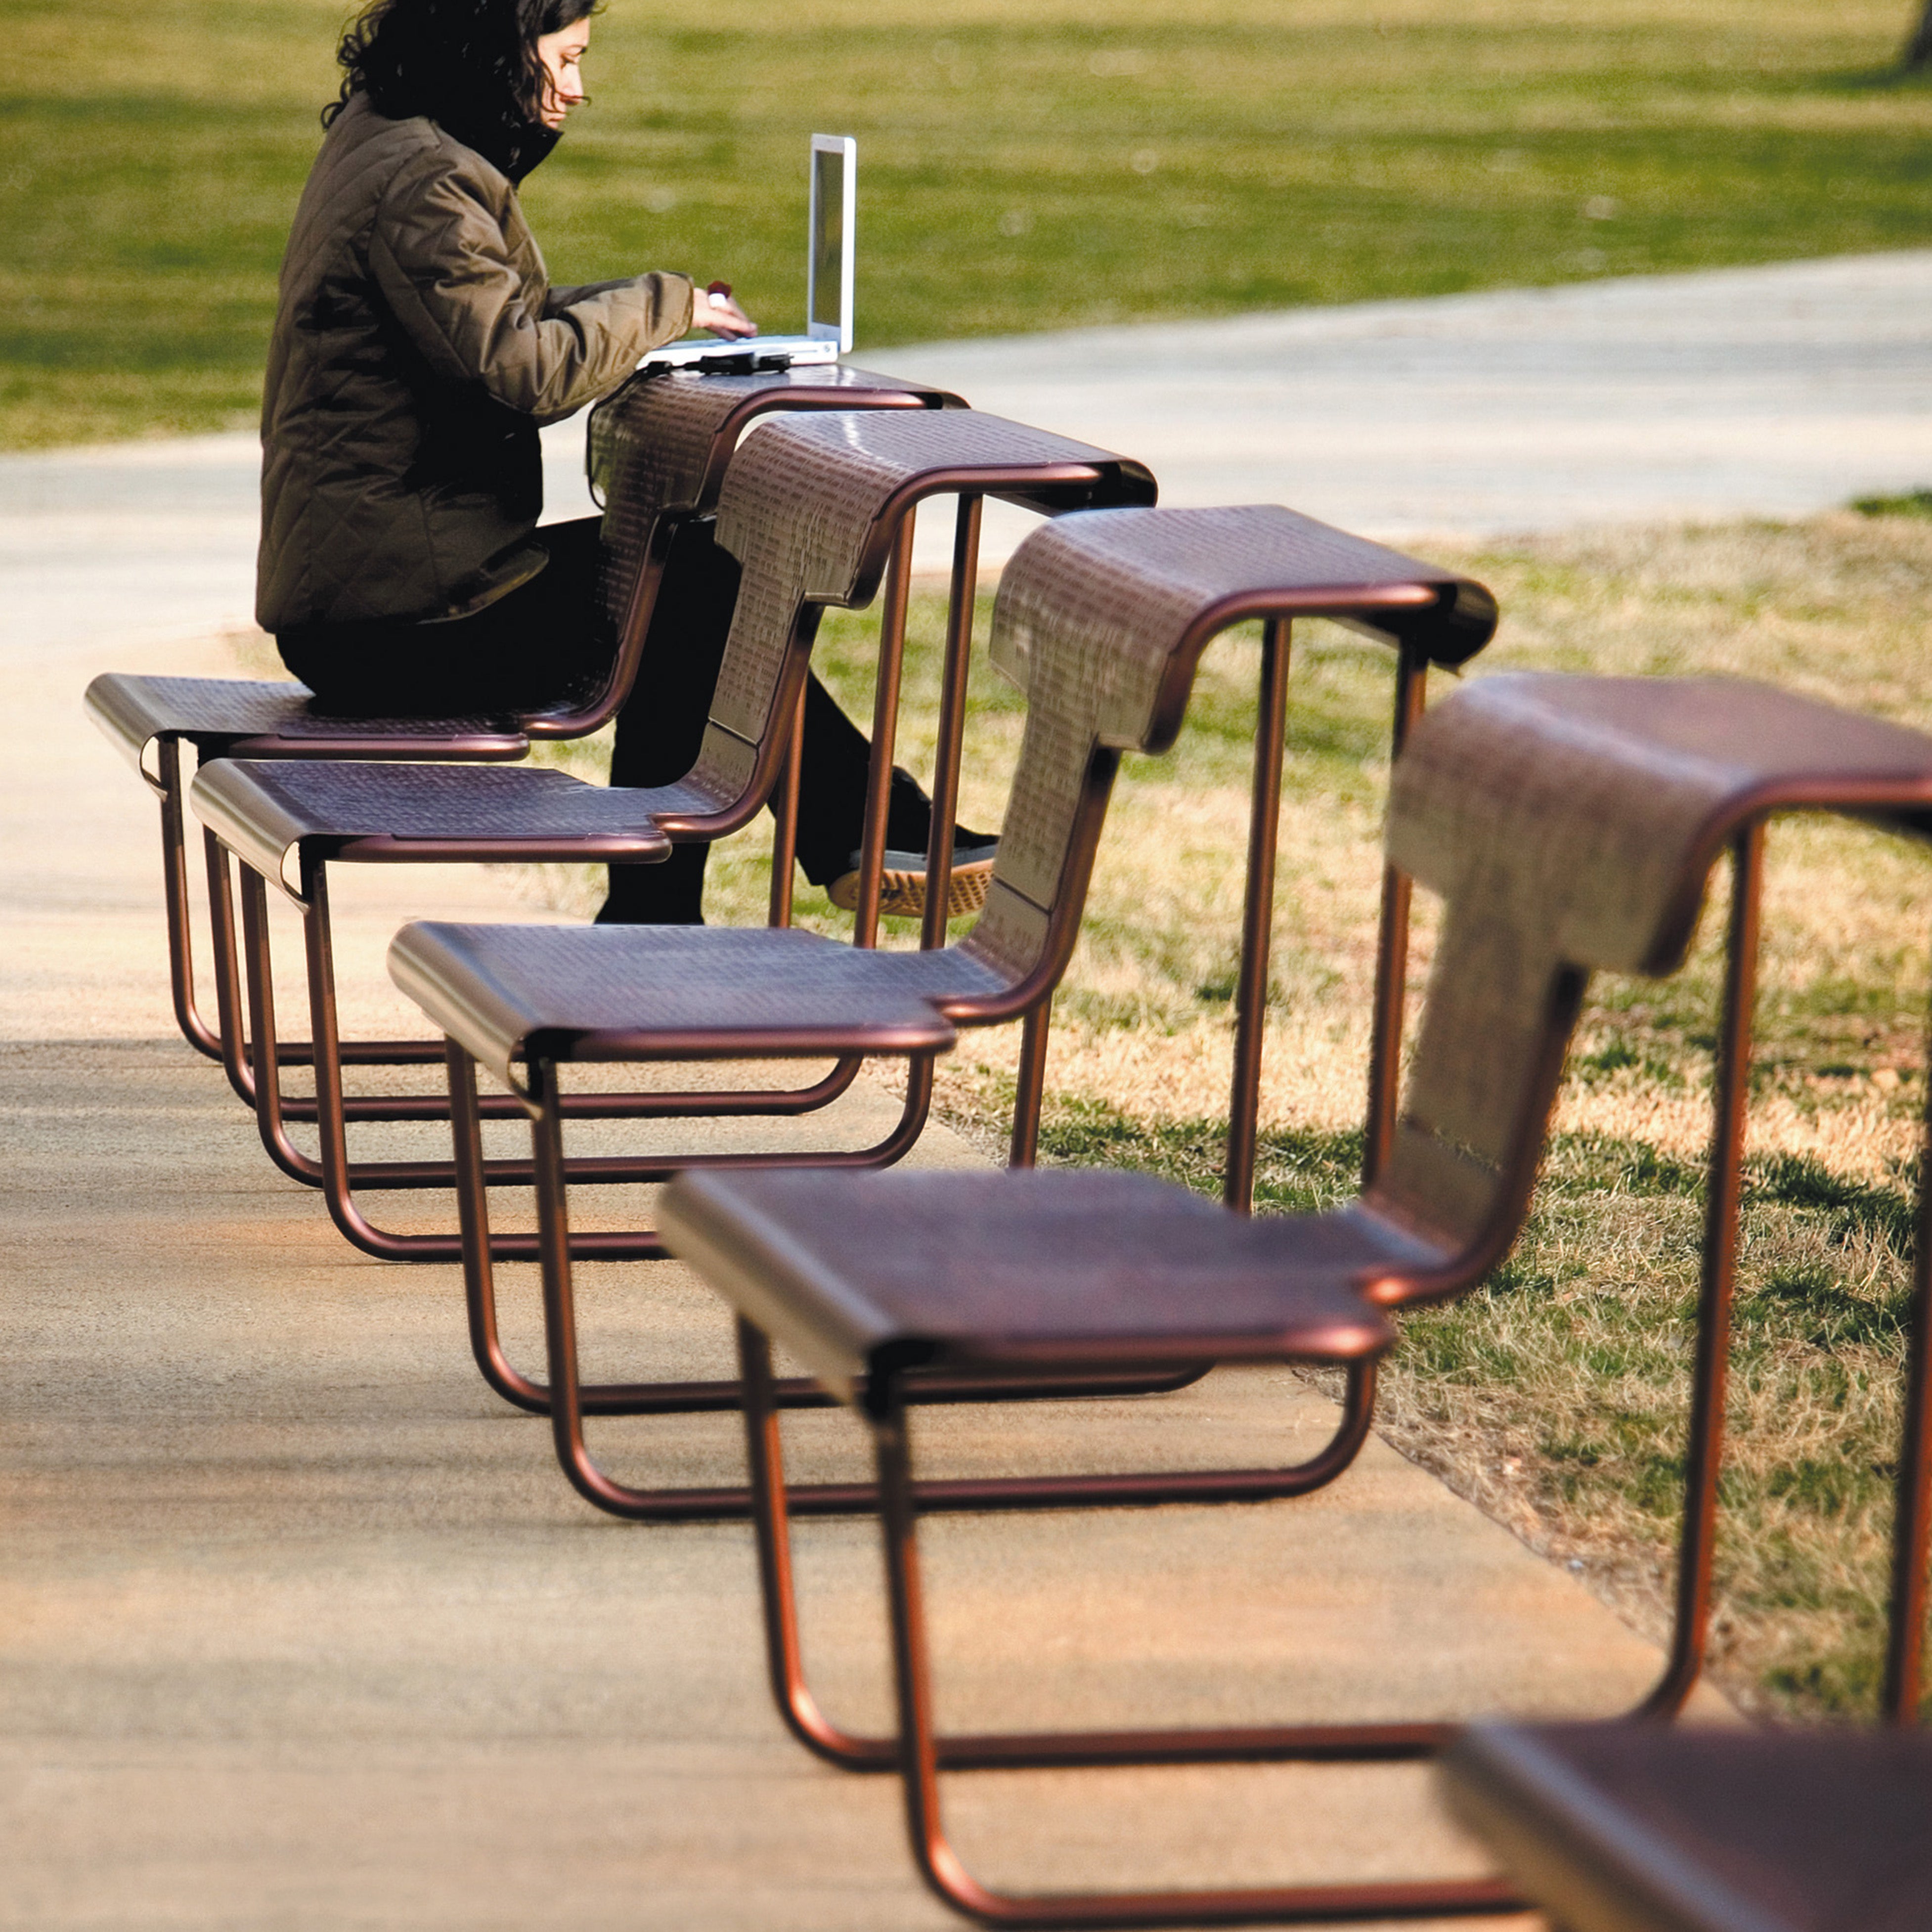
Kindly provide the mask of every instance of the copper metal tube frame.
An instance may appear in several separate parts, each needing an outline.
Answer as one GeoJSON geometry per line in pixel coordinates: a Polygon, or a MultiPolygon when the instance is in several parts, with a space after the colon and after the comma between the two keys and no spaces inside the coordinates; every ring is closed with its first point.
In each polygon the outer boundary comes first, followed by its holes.
{"type": "MultiPolygon", "coordinates": [[[[548,1387],[530,1382],[510,1366],[497,1342],[480,1216],[484,1209],[484,1190],[471,1184],[460,1198],[475,1265],[465,1271],[472,1286],[470,1334],[478,1366],[494,1389],[520,1408],[550,1415],[557,1457],[572,1486],[598,1508],[627,1520],[657,1522],[744,1518],[753,1514],[753,1492],[745,1487],[640,1489],[616,1481],[594,1462],[584,1437],[586,1414],[673,1413],[736,1408],[746,1398],[740,1382],[584,1385],[578,1359],[572,1261],[578,1245],[568,1232],[560,1117],[549,1102],[555,1090],[555,1066],[539,1059],[529,1066],[526,1090],[534,1152],[548,1387]]],[[[1171,1502],[1250,1500],[1301,1492],[1332,1479],[1352,1460],[1370,1426],[1373,1391],[1372,1373],[1354,1384],[1334,1441],[1319,1458],[1295,1468],[941,1480],[919,1485],[920,1506],[928,1510],[976,1511],[1059,1507],[1125,1507],[1171,1502]]],[[[1186,1384],[1203,1371],[1192,1364],[1164,1376],[1145,1372],[1005,1382],[935,1375],[914,1377],[908,1384],[908,1400],[919,1402],[1043,1400],[1160,1392],[1186,1384]]],[[[804,1486],[791,1492],[794,1514],[838,1514],[871,1510],[879,1498],[871,1484],[804,1486]]],[[[772,1385],[772,1400],[784,1407],[826,1407],[833,1399],[814,1382],[790,1379],[772,1385]]],[[[908,1086],[930,1087],[931,1056],[919,1056],[909,1070],[908,1086]]],[[[452,1046],[452,1069],[468,1056],[452,1046]]]]}
{"type": "MultiPolygon", "coordinates": [[[[448,1119],[452,1102],[444,1095],[347,1098],[341,1089],[343,1064],[420,1064],[443,1057],[442,1042],[342,1042],[338,1040],[325,860],[304,851],[298,904],[304,927],[312,1038],[294,1054],[278,1043],[264,880],[242,862],[244,972],[237,967],[229,853],[205,833],[221,1028],[216,1043],[234,1090],[254,1108],[266,1150],[285,1175],[323,1191],[333,1221],[352,1244],[381,1259],[442,1262],[460,1258],[460,1234],[404,1234],[376,1227],[353,1200],[354,1190],[455,1187],[456,1171],[451,1162],[350,1162],[343,1128],[348,1121],[448,1119]],[[282,1095],[279,1068],[297,1058],[316,1066],[314,1099],[282,1095]],[[290,1120],[315,1120],[321,1132],[320,1159],[302,1154],[286,1133],[290,1120]],[[245,1032],[236,1024],[238,977],[245,984],[250,1024],[245,1032]]],[[[908,504],[895,526],[886,569],[864,858],[866,884],[855,923],[854,944],[876,944],[878,890],[908,596],[915,506],[908,504]]],[[[801,1089],[680,1094],[580,1094],[562,1097],[564,1114],[584,1119],[794,1117],[826,1106],[848,1090],[863,1059],[842,1058],[823,1078],[801,1089]]],[[[937,788],[956,797],[981,514],[980,496],[968,491],[958,500],[937,788]]],[[[789,922],[789,854],[795,838],[797,748],[795,735],[781,752],[788,769],[772,873],[788,885],[783,908],[774,903],[774,923],[789,922]]],[[[675,1168],[659,1160],[572,1162],[572,1177],[586,1182],[657,1182],[675,1168]]],[[[923,1126],[928,1100],[910,1091],[901,1120],[884,1141],[850,1156],[861,1165],[880,1164],[902,1154],[923,1126]]],[[[579,1258],[634,1260],[662,1258],[662,1246],[648,1231],[582,1239],[579,1258]]],[[[484,1168],[488,1184],[529,1184],[532,1170],[524,1162],[495,1162],[484,1168]]],[[[498,1258],[532,1258],[534,1236],[499,1234],[490,1238],[498,1258]]],[[[791,1156],[695,1156],[674,1166],[788,1164],[791,1156]]],[[[512,1118],[521,1110],[514,1096],[488,1096],[476,1102],[484,1118],[512,1118]]],[[[436,855],[454,860],[504,855],[448,843],[436,855]]],[[[764,802],[764,787],[740,815],[748,818],[764,802]]],[[[1052,479],[1078,484],[1094,472],[1052,479]]],[[[841,1165],[833,1156],[814,1156],[816,1164],[841,1165]]]]}
{"type": "MultiPolygon", "coordinates": [[[[629,692],[645,642],[662,567],[677,529],[692,517],[705,518],[716,505],[730,456],[747,424],[768,410],[764,398],[754,398],[731,415],[716,433],[694,505],[683,516],[662,518],[645,568],[639,573],[611,670],[597,690],[574,706],[532,715],[518,722],[524,740],[565,740],[589,735],[610,720],[629,692]]],[[[199,1010],[195,989],[185,839],[188,818],[178,737],[170,734],[157,741],[158,775],[141,772],[160,804],[164,892],[172,1003],[178,1026],[188,1044],[210,1060],[226,1060],[220,1026],[211,1027],[199,1010]]],[[[965,406],[950,392],[930,389],[826,389],[788,391],[783,403],[770,406],[791,412],[844,409],[952,408],[965,406]]],[[[435,1063],[440,1057],[440,1042],[340,1042],[343,1064],[397,1065],[435,1063]]],[[[237,741],[220,754],[298,755],[291,748],[237,741]]],[[[280,1065],[310,1064],[310,1043],[289,1041],[280,1046],[280,1065]]],[[[528,742],[512,751],[478,752],[478,758],[514,760],[526,755],[528,742]]],[[[293,1102],[284,1102],[288,1118],[312,1118],[293,1102]]],[[[352,1100],[350,1118],[420,1118],[357,1114],[352,1100]]],[[[218,938],[217,974],[223,962],[218,938]]],[[[401,755],[387,747],[382,755],[401,755]]]]}
{"type": "MultiPolygon", "coordinates": [[[[840,1730],[826,1718],[803,1678],[788,1526],[800,1499],[788,1496],[782,1474],[768,1341],[741,1318],[738,1332],[769,1668],[773,1691],[788,1729],[816,1755],[846,1770],[902,1774],[914,1857],[928,1884],[947,1905],[982,1924],[1008,1927],[1184,1926],[1445,1916],[1518,1910],[1522,1902],[1504,1882],[1490,1880],[1288,1886],[1236,1891],[1015,1896],[991,1892],[971,1876],[945,1836],[938,1772],[952,1771],[1235,1762],[1408,1760],[1434,1754],[1454,1730],[1441,1724],[1254,1726],[1024,1734],[937,1735],[933,1714],[916,1534],[916,1516],[934,1508],[933,1492],[946,1486],[913,1480],[904,1408],[910,1390],[897,1374],[878,1378],[867,1390],[866,1420],[873,1438],[886,1578],[898,1730],[896,1736],[860,1736],[840,1730]]],[[[1300,1468],[1272,1472],[1270,1488],[1256,1484],[1240,1498],[1299,1494],[1333,1480],[1353,1458],[1361,1438],[1346,1426],[1325,1450],[1300,1468]]],[[[1352,1368],[1346,1415],[1366,1428],[1375,1377],[1372,1362],[1352,1368]]],[[[1177,1478],[1175,1493],[1138,1501],[1227,1501],[1207,1477],[1193,1497],[1177,1478]]]]}
{"type": "MultiPolygon", "coordinates": [[[[1438,1723],[940,1737],[934,1729],[916,1540],[916,1515],[935,1506],[912,1475],[903,1378],[888,1376],[865,1394],[865,1418],[874,1438],[892,1632],[899,1732],[893,1738],[849,1734],[826,1718],[804,1677],[788,1526],[800,1509],[786,1492],[769,1342],[741,1318],[738,1333],[770,1678],[782,1716],[799,1741],[825,1760],[853,1772],[899,1771],[904,1783],[909,1834],[922,1876],[945,1902],[981,1923],[1009,1927],[1136,1926],[1290,1922],[1510,1910],[1520,1904],[1499,1881],[1286,1887],[1244,1892],[1012,1897],[988,1891],[968,1872],[945,1838],[938,1780],[940,1771],[1236,1761],[1388,1759],[1433,1755],[1456,1728],[1438,1723]]],[[[1678,1713],[1697,1682],[1706,1654],[1759,939],[1763,823],[1761,814],[1742,826],[1731,840],[1732,884],[1682,1523],[1671,1647],[1658,1683],[1628,1713],[1633,1719],[1666,1719],[1678,1713]]],[[[1928,1543],[1932,1541],[1932,1349],[1929,1346],[1932,1152],[1923,1164],[1912,1331],[1898,1478],[1883,1714],[1894,1724],[1916,1723],[1921,1692],[1928,1543]]],[[[1352,1372],[1343,1432],[1305,1469],[1312,1489],[1353,1458],[1346,1429],[1358,1412],[1365,1433],[1372,1400],[1372,1366],[1352,1372]]]]}
{"type": "MultiPolygon", "coordinates": [[[[458,1188],[460,1174],[456,1161],[358,1162],[349,1160],[338,1082],[317,1078],[320,1158],[313,1159],[292,1145],[284,1122],[275,1056],[276,1031],[272,970],[267,952],[266,884],[252,868],[243,866],[241,895],[250,1009],[250,1039],[258,1132],[271,1159],[290,1178],[321,1189],[332,1221],[351,1244],[380,1259],[428,1262],[458,1262],[465,1253],[462,1232],[399,1233],[370,1222],[355,1198],[356,1190],[408,1191],[458,1188]]],[[[305,880],[304,918],[313,1036],[322,1048],[323,1066],[335,1034],[336,1017],[323,868],[317,862],[305,880]]],[[[791,1164],[802,1156],[776,1155],[578,1157],[568,1165],[569,1178],[583,1184],[643,1184],[662,1180],[680,1168],[791,1164]]],[[[914,1141],[924,1122],[929,1095],[914,1083],[896,1127],[880,1143],[849,1154],[810,1156],[813,1165],[878,1164],[898,1157],[914,1141]]],[[[578,1112],[601,1117],[627,1113],[632,1118],[702,1111],[682,1103],[708,1096],[580,1096],[578,1112]]],[[[665,1251],[652,1232],[640,1232],[584,1235],[575,1248],[580,1258],[642,1260],[662,1258],[665,1251]]],[[[532,1162],[511,1160],[483,1163],[483,1185],[530,1185],[537,1176],[532,1162]]],[[[534,1234],[507,1233],[488,1235],[490,1252],[500,1259],[535,1258],[538,1249],[534,1234]]]]}

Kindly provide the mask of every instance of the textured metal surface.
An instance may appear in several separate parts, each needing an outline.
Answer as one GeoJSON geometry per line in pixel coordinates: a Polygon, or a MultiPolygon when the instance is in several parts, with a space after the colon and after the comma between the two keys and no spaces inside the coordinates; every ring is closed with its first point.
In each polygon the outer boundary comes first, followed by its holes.
{"type": "Polygon", "coordinates": [[[551,769],[525,766],[506,768],[222,760],[198,772],[190,793],[194,812],[231,850],[267,878],[278,878],[289,852],[304,838],[324,842],[323,857],[346,840],[382,839],[554,848],[622,836],[653,850],[665,845],[655,818],[661,805],[687,810],[694,798],[685,788],[613,791],[551,769]]]}
{"type": "Polygon", "coordinates": [[[156,676],[112,673],[97,676],[88,685],[84,701],[88,716],[131,763],[138,767],[146,746],[158,736],[245,736],[272,732],[304,712],[311,694],[299,683],[156,676]]]}
{"type": "Polygon", "coordinates": [[[681,1178],[667,1193],[661,1218],[672,1246],[765,1331],[835,1381],[862,1377],[881,1350],[959,1369],[1310,1356],[1338,1361],[1382,1352],[1393,1332],[1349,1286],[1351,1266],[1386,1266],[1412,1256],[1398,1235],[1358,1217],[1250,1220],[1231,1216],[1180,1186],[1127,1173],[1052,1171],[1006,1173],[759,1174],[681,1178]]]}
{"type": "MultiPolygon", "coordinates": [[[[1226,625],[1249,616],[1388,614],[1388,605],[1414,616],[1462,612],[1456,656],[1478,650],[1493,628],[1495,604],[1480,586],[1276,507],[1252,506],[1196,510],[1123,508],[1071,513],[1031,532],[1006,568],[996,602],[989,649],[994,664],[1028,692],[1028,732],[1060,740],[1017,782],[1004,829],[994,882],[1037,907],[1052,902],[1078,804],[1081,760],[1091,747],[1158,751],[1173,742],[1202,649],[1226,625]]],[[[1011,907],[986,924],[986,940],[1018,956],[1011,907]]]]}
{"type": "Polygon", "coordinates": [[[1003,574],[990,648],[994,663],[1024,688],[1035,639],[1047,632],[1081,638],[1114,668],[1100,723],[1103,742],[1121,748],[1159,749],[1172,740],[1201,648],[1226,625],[1248,616],[1331,616],[1417,645],[1441,663],[1460,664],[1481,648],[1494,632],[1497,608],[1488,590],[1471,579],[1393,551],[1276,506],[1192,509],[1111,509],[1072,514],[1028,534],[1003,574]],[[1159,719],[1150,736],[1140,722],[1153,710],[1159,719]]]}
{"type": "Polygon", "coordinates": [[[286,745],[288,754],[499,758],[523,755],[528,745],[521,733],[490,718],[463,717],[436,719],[341,719],[310,712],[310,693],[298,682],[142,676],[110,673],[97,676],[88,686],[85,700],[88,715],[138,770],[146,746],[161,737],[185,738],[205,750],[286,745]]]}
{"type": "Polygon", "coordinates": [[[389,948],[391,976],[440,1026],[509,1084],[526,1043],[541,1036],[542,1052],[556,1058],[602,1060],[832,1051],[916,1052],[950,1046],[955,1032],[936,1002],[999,990],[1003,982],[958,950],[892,954],[856,950],[800,928],[489,926],[424,922],[404,926],[389,948]]]}
{"type": "Polygon", "coordinates": [[[795,416],[764,426],[735,459],[720,497],[717,536],[745,568],[740,598],[711,712],[715,721],[747,742],[762,736],[777,685],[785,642],[800,603],[862,605],[874,593],[897,518],[886,513],[921,494],[957,487],[1053,500],[1069,508],[1093,501],[1150,502],[1154,486],[1142,466],[1106,451],[971,411],[871,411],[795,416]]]}
{"type": "Polygon", "coordinates": [[[964,406],[951,392],[878,376],[842,364],[814,364],[740,376],[668,371],[640,374],[592,408],[587,433],[589,473],[592,490],[605,507],[602,534],[609,562],[604,586],[604,606],[614,626],[624,622],[632,584],[648,552],[652,530],[659,514],[702,511],[714,502],[739,436],[752,422],[773,410],[964,406]]]}
{"type": "Polygon", "coordinates": [[[1921,1932],[1932,1918],[1932,1740],[1921,1734],[1668,1730],[1650,1725],[1484,1727],[1468,1733],[1444,1760],[1441,1775],[1451,1808],[1498,1855],[1528,1895],[1572,1932],[1921,1932]]]}
{"type": "Polygon", "coordinates": [[[1586,678],[1519,674],[1474,681],[1418,722],[1394,772],[1388,826],[1391,860],[1448,901],[1402,1120],[1376,1188],[1400,1211],[1462,1239],[1492,1210],[1524,1127],[1524,1076],[1562,967],[1662,974],[1682,964],[1714,860],[1744,819],[1782,806],[1860,810],[1909,827],[1932,808],[1932,737],[1767,687],[1731,680],[1586,678]]]}

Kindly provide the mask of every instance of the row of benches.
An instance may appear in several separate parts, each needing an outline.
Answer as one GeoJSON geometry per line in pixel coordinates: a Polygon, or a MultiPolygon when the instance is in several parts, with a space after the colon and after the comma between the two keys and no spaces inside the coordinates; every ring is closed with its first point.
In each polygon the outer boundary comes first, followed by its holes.
{"type": "MultiPolygon", "coordinates": [[[[399,1260],[460,1261],[480,1368],[506,1400],[545,1414],[570,1479],[598,1506],[646,1521],[750,1515],[756,1524],[773,1689],[794,1731],[820,1756],[857,1770],[897,1765],[916,1856],[940,1895],[993,1924],[1171,1924],[1502,1910],[1515,1893],[1503,1881],[1014,1898],[985,1888],[944,1837],[938,1775],[943,1768],[1433,1755],[1450,1738],[1438,1724],[956,1738],[937,1733],[928,1688],[916,1538],[921,1512],[1292,1496],[1332,1480],[1363,1440],[1390,1314],[1465,1291],[1514,1241],[1526,1210],[1565,1052],[1588,976],[1596,970],[1666,974],[1682,963],[1714,862],[1733,867],[1681,1571],[1670,1656],[1642,1711],[1676,1711],[1703,1662],[1748,1077],[1762,827],[1773,812],[1850,811],[1905,830],[1932,812],[1932,738],[1748,684],[1499,675],[1422,714],[1426,671],[1480,651],[1496,621],[1481,586],[1274,507],[1166,511],[1127,458],[968,410],[955,398],[840,368],[634,384],[600,410],[592,427],[592,465],[607,496],[608,602],[621,640],[610,683],[594,702],[542,718],[344,722],[315,716],[300,687],[108,676],[89,706],[160,796],[177,1016],[192,1043],[220,1060],[284,1172],[322,1191],[344,1233],[365,1252],[399,1260]],[[1180,730],[1196,667],[1212,640],[1234,623],[1264,626],[1246,902],[1223,1207],[1141,1175],[1033,1172],[1052,998],[1076,936],[1112,780],[1123,752],[1161,752],[1180,730]],[[1322,615],[1352,623],[1393,647],[1395,764],[1377,976],[1364,1186],[1348,1208],[1321,1216],[1249,1217],[1292,622],[1322,615]],[[722,837],[779,801],[770,924],[760,929],[450,926],[420,922],[395,938],[390,968],[440,1039],[346,1042],[338,1037],[328,910],[330,863],[564,859],[651,863],[678,842],[722,837]],[[1348,1396],[1330,1444],[1294,1468],[928,1482],[916,1479],[904,1415],[909,1404],[1156,1390],[1192,1380],[1216,1361],[1290,1360],[1344,1372],[1348,1396]],[[596,728],[635,676],[677,530],[705,516],[743,574],[702,753],[680,784],[614,793],[505,761],[530,741],[596,728]],[[871,604],[884,586],[874,761],[854,945],[789,926],[792,730],[820,614],[871,604]],[[876,945],[887,786],[916,506],[934,496],[959,500],[935,783],[928,912],[916,952],[876,945]],[[803,1677],[789,1558],[789,1518],[800,1512],[875,1511],[884,1527],[899,1721],[895,1737],[838,1730],[803,1677]],[[1026,694],[1026,728],[986,907],[968,934],[946,943],[946,877],[964,723],[980,503],[988,495],[1046,513],[1002,574],[988,653],[1026,694]],[[717,1288],[738,1317],[740,1373],[735,1382],[584,1385],[578,1370],[572,1266],[676,1252],[717,1288]],[[590,1159],[566,1155],[562,1123],[580,1118],[801,1115],[842,1092],[864,1058],[907,1064],[898,1123],[877,1146],[847,1154],[590,1159]],[[896,1160],[925,1120],[934,1059],[965,1026],[1018,1022],[1025,1030],[1010,1169],[985,1175],[865,1172],[896,1160]],[[617,1482],[592,1460],[584,1418],[742,1408],[752,1478],[746,1489],[639,1489],[617,1482]],[[792,1088],[564,1092],[560,1069],[576,1064],[788,1059],[835,1062],[832,1072],[792,1088]],[[832,1486],[787,1484],[778,1454],[778,1411],[843,1400],[871,1433],[877,1481],[832,1486]],[[548,1336],[547,1380],[508,1361],[496,1329],[493,1262],[538,1263],[548,1336]],[[273,1002],[267,892],[297,907],[306,937],[310,1039],[280,1040],[273,1002]],[[1444,922],[1405,1090],[1397,1104],[1410,880],[1444,900],[1444,922]],[[656,1230],[572,1230],[573,1184],[676,1178],[656,1230]],[[350,1123],[448,1117],[449,1162],[352,1161],[350,1123]],[[217,1014],[195,999],[185,856],[190,806],[204,824],[217,1014]],[[447,1099],[350,1094],[344,1066],[444,1060],[447,1099]],[[376,1225],[364,1199],[372,1192],[453,1192],[457,1226],[428,1234],[376,1225]],[[534,1185],[537,1227],[520,1234],[491,1227],[493,1185],[534,1185]],[[531,1126],[529,1161],[485,1160],[485,1118],[521,1114],[531,1126]],[[312,1100],[285,1094],[281,1071],[314,1069],[312,1100]],[[296,1146],[290,1121],[312,1118],[320,1131],[313,1158],[296,1146]],[[811,1371],[779,1382],[775,1340],[811,1371]],[[480,1094],[479,1060],[506,1090],[480,1094]]],[[[1916,1712],[1931,1471],[1922,1268],[1898,1516],[1888,1712],[1916,1712]]],[[[1483,1760],[1492,1811],[1503,1746],[1483,1760]]]]}

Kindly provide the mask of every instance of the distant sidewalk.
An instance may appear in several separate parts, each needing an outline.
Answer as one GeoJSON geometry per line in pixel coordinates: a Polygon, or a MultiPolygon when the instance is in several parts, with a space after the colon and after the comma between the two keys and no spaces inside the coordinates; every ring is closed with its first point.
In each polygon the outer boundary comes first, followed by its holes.
{"type": "MultiPolygon", "coordinates": [[[[863,364],[954,387],[976,406],[1115,448],[1150,464],[1170,504],[1280,501],[1363,532],[1401,537],[1546,529],[1588,521],[1802,516],[1861,495],[1932,484],[1932,250],[1503,292],[864,352],[863,364]]],[[[247,623],[251,602],[257,449],[244,434],[0,458],[0,610],[10,651],[113,634],[151,636],[247,623]]],[[[550,514],[586,514],[580,418],[546,434],[550,514]]],[[[1001,555],[1027,522],[1012,512],[989,528],[989,554],[1001,555]]],[[[924,560],[944,562],[938,517],[925,532],[924,560]]]]}
{"type": "Polygon", "coordinates": [[[868,352],[872,365],[956,388],[976,406],[1136,454],[1154,467],[1168,504],[1278,501],[1364,533],[1401,538],[1548,530],[1590,522],[1802,517],[1862,496],[1932,484],[1932,250],[1561,286],[868,352]]]}

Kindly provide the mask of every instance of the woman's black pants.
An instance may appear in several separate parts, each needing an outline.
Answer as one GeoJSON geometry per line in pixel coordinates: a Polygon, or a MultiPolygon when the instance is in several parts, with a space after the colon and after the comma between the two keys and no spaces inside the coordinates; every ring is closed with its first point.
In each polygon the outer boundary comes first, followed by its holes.
{"type": "MultiPolygon", "coordinates": [[[[550,562],[535,578],[471,616],[429,624],[384,622],[310,626],[277,635],[283,661],[329,711],[350,716],[428,716],[536,712],[582,696],[607,673],[615,646],[599,594],[598,518],[540,526],[533,538],[550,550],[550,562]]],[[[712,538],[709,521],[681,525],[668,556],[634,688],[616,717],[611,784],[649,788],[682,780],[696,764],[736,602],[740,566],[712,538]]],[[[847,871],[862,836],[869,746],[814,676],[808,676],[804,711],[796,855],[808,880],[824,886],[847,871]]],[[[610,892],[599,918],[604,922],[700,924],[707,844],[678,844],[667,862],[611,868],[610,892]]],[[[886,843],[896,849],[924,850],[930,828],[927,801],[910,777],[896,772],[886,843]]]]}

